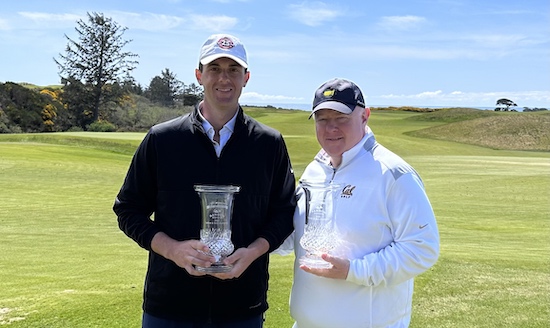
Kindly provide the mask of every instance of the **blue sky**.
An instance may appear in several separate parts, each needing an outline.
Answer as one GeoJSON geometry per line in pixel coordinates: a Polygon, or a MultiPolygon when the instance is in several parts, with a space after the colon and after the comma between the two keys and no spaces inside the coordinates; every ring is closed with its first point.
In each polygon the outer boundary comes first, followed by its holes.
{"type": "Polygon", "coordinates": [[[310,104],[316,87],[335,76],[354,80],[362,89],[369,106],[450,106],[493,107],[499,98],[509,98],[522,107],[550,107],[550,0],[503,0],[379,1],[365,0],[345,1],[175,0],[91,1],[26,0],[22,1],[4,1],[0,13],[0,82],[27,82],[39,85],[59,84],[58,69],[53,59],[63,52],[67,43],[64,34],[77,41],[78,37],[74,29],[79,18],[87,22],[86,12],[100,12],[128,28],[123,37],[132,40],[125,49],[139,55],[139,64],[133,75],[143,87],[167,68],[186,84],[195,83],[194,70],[197,65],[200,46],[210,34],[223,32],[238,36],[248,49],[251,78],[241,97],[241,104],[260,105],[310,104]]]}

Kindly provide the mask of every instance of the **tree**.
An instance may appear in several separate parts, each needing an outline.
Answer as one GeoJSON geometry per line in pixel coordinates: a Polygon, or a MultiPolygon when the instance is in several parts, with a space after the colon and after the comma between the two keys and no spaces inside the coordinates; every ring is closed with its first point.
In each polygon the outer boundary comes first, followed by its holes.
{"type": "Polygon", "coordinates": [[[142,86],[140,85],[142,84],[137,83],[133,77],[128,74],[122,79],[122,81],[121,86],[125,92],[138,95],[143,95],[144,91],[142,86]]]}
{"type": "Polygon", "coordinates": [[[12,82],[8,82],[4,84],[0,84],[0,133],[29,132],[44,132],[57,131],[62,128],[58,126],[58,113],[63,110],[63,106],[58,100],[53,98],[54,92],[40,92],[12,82]]]}
{"type": "Polygon", "coordinates": [[[175,106],[175,101],[179,95],[183,92],[184,86],[183,82],[179,81],[176,77],[176,75],[167,68],[161,72],[161,76],[155,76],[151,81],[146,93],[147,98],[154,102],[158,103],[165,106],[175,106]]]}
{"type": "Polygon", "coordinates": [[[495,111],[499,111],[501,110],[508,111],[510,106],[517,106],[517,104],[510,100],[505,98],[497,99],[495,111]],[[505,106],[505,108],[502,108],[502,106],[505,106]]]}
{"type": "Polygon", "coordinates": [[[112,92],[113,88],[106,88],[107,85],[120,82],[121,78],[128,75],[135,68],[138,63],[135,59],[138,55],[122,50],[131,40],[124,40],[123,35],[127,28],[120,25],[102,14],[93,12],[88,14],[88,25],[84,21],[79,20],[75,29],[78,34],[79,40],[75,41],[65,35],[68,42],[64,54],[59,54],[59,59],[54,59],[59,68],[59,73],[66,92],[74,91],[80,94],[70,95],[64,98],[88,102],[77,106],[80,112],[75,115],[85,120],[80,122],[81,126],[97,121],[100,116],[100,108],[104,104],[117,99],[122,95],[112,92]],[[71,84],[78,84],[75,86],[66,88],[71,84]]]}
{"type": "Polygon", "coordinates": [[[194,83],[192,83],[186,87],[184,91],[183,98],[183,102],[184,106],[193,106],[204,97],[204,93],[202,88],[201,86],[194,83]]]}

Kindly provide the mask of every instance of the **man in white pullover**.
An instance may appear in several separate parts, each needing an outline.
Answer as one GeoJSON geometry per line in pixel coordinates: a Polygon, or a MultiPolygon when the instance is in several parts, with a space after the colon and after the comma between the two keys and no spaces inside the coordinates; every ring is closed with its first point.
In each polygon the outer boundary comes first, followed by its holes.
{"type": "Polygon", "coordinates": [[[332,268],[326,269],[311,268],[300,264],[299,259],[306,252],[298,243],[304,231],[305,215],[304,189],[298,188],[297,193],[299,199],[294,218],[295,233],[279,248],[279,254],[294,248],[296,258],[290,302],[291,315],[295,320],[294,328],[327,328],[406,327],[410,324],[414,277],[429,269],[436,261],[439,255],[439,234],[433,211],[420,178],[416,171],[401,158],[376,142],[374,135],[367,125],[370,110],[366,107],[361,90],[353,82],[342,79],[333,79],[323,84],[315,93],[312,114],[315,120],[316,136],[322,149],[307,167],[301,178],[305,180],[323,180],[340,184],[344,186],[337,196],[335,219],[341,242],[333,252],[322,255],[323,259],[332,264],[332,268]]]}

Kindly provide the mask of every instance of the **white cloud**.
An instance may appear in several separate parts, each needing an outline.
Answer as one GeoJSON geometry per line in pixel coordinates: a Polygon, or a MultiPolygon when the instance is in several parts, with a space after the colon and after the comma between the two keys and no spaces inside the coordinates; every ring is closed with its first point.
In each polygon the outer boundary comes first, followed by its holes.
{"type": "MultiPolygon", "coordinates": [[[[109,17],[122,26],[134,29],[152,31],[168,30],[177,27],[183,23],[185,19],[180,17],[167,15],[148,13],[138,13],[119,11],[103,12],[105,17],[109,17]]],[[[88,24],[88,16],[85,14],[81,15],[68,13],[62,14],[54,14],[42,12],[20,12],[18,13],[24,20],[15,21],[21,26],[29,27],[28,21],[34,24],[33,28],[62,28],[75,27],[77,21],[81,20],[88,24]]]]}
{"type": "Polygon", "coordinates": [[[63,29],[71,27],[74,27],[76,22],[81,19],[85,19],[85,16],[74,14],[67,13],[63,14],[55,14],[40,12],[18,12],[18,14],[22,19],[15,19],[12,23],[18,27],[16,28],[22,28],[27,29],[31,28],[40,29],[63,29]]]}
{"type": "Polygon", "coordinates": [[[343,15],[343,12],[336,10],[332,7],[324,3],[320,2],[306,2],[299,4],[292,4],[288,6],[289,15],[291,19],[295,20],[308,26],[314,27],[319,26],[328,21],[331,21],[338,17],[343,15]]]}
{"type": "MultiPolygon", "coordinates": [[[[194,30],[221,31],[230,29],[236,26],[239,22],[237,18],[221,15],[217,16],[195,15],[190,15],[186,17],[182,17],[170,15],[150,13],[147,12],[141,13],[128,12],[120,11],[103,12],[106,17],[109,17],[119,24],[134,30],[155,31],[162,31],[174,29],[185,23],[188,23],[187,29],[194,30]]],[[[82,20],[87,23],[87,15],[81,15],[65,13],[66,14],[54,14],[42,12],[20,12],[18,13],[24,20],[17,20],[13,22],[21,26],[29,27],[28,21],[35,25],[32,27],[45,28],[51,27],[62,28],[75,27],[78,20],[82,20]]],[[[0,20],[0,30],[10,28],[9,22],[0,20]]]]}
{"type": "Polygon", "coordinates": [[[19,12],[18,14],[23,17],[38,22],[43,21],[70,22],[74,22],[79,19],[83,18],[83,16],[72,14],[55,14],[39,12],[19,12]]]}
{"type": "Polygon", "coordinates": [[[550,91],[519,91],[473,92],[454,91],[447,94],[441,90],[435,91],[428,91],[415,94],[411,94],[407,95],[403,94],[398,95],[394,94],[383,95],[372,98],[377,98],[390,100],[395,103],[401,103],[413,105],[438,105],[461,106],[478,106],[484,104],[487,106],[492,106],[496,104],[496,100],[503,98],[507,98],[512,100],[517,103],[519,107],[532,107],[532,104],[548,104],[550,107],[550,91]]]}
{"type": "Polygon", "coordinates": [[[214,32],[223,31],[230,29],[236,26],[239,22],[237,18],[222,15],[218,16],[192,15],[188,17],[192,24],[191,29],[205,30],[214,32]]]}
{"type": "Polygon", "coordinates": [[[528,36],[517,34],[473,34],[471,35],[464,36],[460,38],[460,39],[466,42],[472,42],[481,47],[486,48],[500,48],[513,49],[511,48],[526,46],[540,44],[548,41],[546,40],[537,38],[536,36],[528,36]]]}
{"type": "Polygon", "coordinates": [[[417,98],[432,98],[440,96],[443,92],[440,90],[436,90],[438,91],[430,92],[423,92],[419,94],[416,95],[417,98]]]}
{"type": "Polygon", "coordinates": [[[424,17],[408,15],[406,16],[386,16],[381,18],[378,24],[378,26],[384,29],[391,30],[406,30],[418,27],[426,22],[426,20],[424,17]]]}
{"type": "Polygon", "coordinates": [[[115,21],[121,25],[129,28],[150,31],[160,31],[172,29],[177,27],[184,23],[185,19],[180,17],[160,14],[148,13],[137,13],[116,11],[109,14],[105,14],[105,16],[110,17],[115,21]]]}
{"type": "Polygon", "coordinates": [[[280,95],[268,95],[262,94],[255,92],[243,92],[240,98],[240,102],[244,104],[249,103],[275,104],[290,103],[300,103],[304,101],[304,99],[300,97],[291,97],[280,95]]]}

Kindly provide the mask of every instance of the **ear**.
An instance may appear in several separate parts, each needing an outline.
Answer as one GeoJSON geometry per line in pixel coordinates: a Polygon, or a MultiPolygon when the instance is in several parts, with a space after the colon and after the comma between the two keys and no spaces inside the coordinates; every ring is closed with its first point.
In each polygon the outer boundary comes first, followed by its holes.
{"type": "Polygon", "coordinates": [[[243,87],[246,87],[246,85],[250,77],[250,71],[247,71],[245,75],[245,78],[243,87]]]}
{"type": "Polygon", "coordinates": [[[370,108],[368,107],[366,107],[362,114],[362,120],[364,124],[367,124],[369,116],[370,116],[370,108]]]}
{"type": "Polygon", "coordinates": [[[195,69],[195,75],[196,79],[200,86],[201,85],[202,85],[201,79],[202,75],[202,73],[199,69],[195,69]]]}

